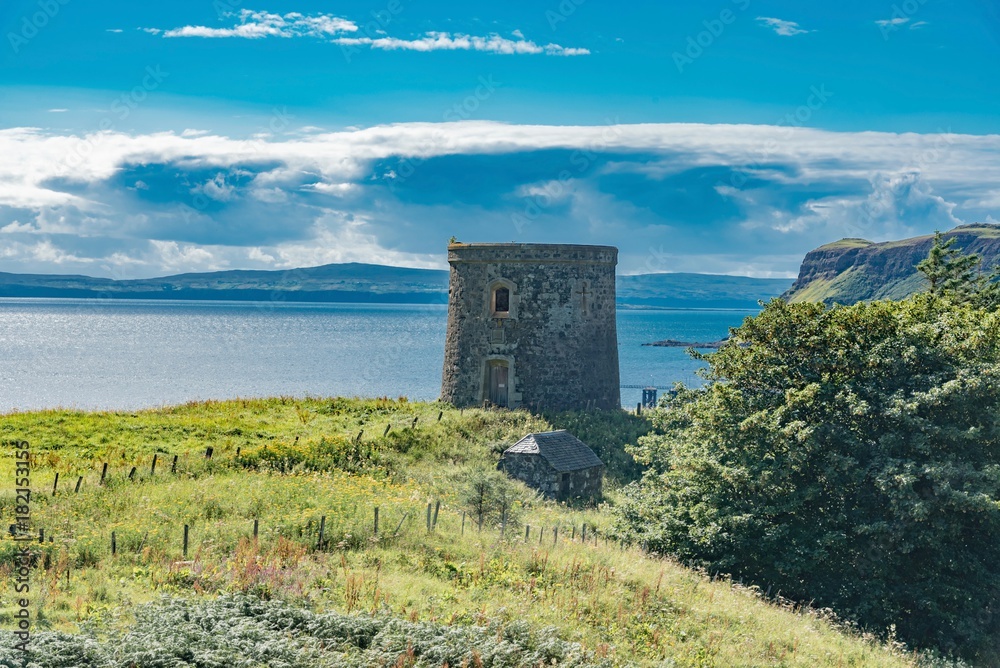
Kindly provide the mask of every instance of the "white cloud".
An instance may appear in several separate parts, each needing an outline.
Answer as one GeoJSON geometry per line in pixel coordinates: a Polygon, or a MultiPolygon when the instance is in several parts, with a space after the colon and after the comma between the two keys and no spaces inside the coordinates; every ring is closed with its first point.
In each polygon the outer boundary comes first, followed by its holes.
{"type": "Polygon", "coordinates": [[[250,196],[259,201],[269,203],[282,203],[288,201],[289,197],[285,190],[276,187],[274,188],[258,188],[250,191],[250,196]]]}
{"type": "Polygon", "coordinates": [[[339,197],[355,192],[359,189],[359,185],[352,183],[316,183],[305,185],[302,189],[308,191],[312,191],[339,197]]]}
{"type": "Polygon", "coordinates": [[[368,46],[373,49],[386,50],[406,50],[423,52],[456,50],[485,52],[504,55],[523,54],[567,56],[590,55],[590,50],[582,48],[569,48],[553,43],[541,45],[533,41],[522,39],[512,40],[493,33],[485,37],[443,32],[429,32],[422,37],[408,40],[391,37],[376,38],[364,37],[345,37],[334,39],[335,43],[346,46],[368,46]]]}
{"type": "Polygon", "coordinates": [[[29,252],[32,258],[36,261],[48,264],[62,265],[67,264],[89,264],[94,262],[94,259],[83,257],[69,253],[57,247],[49,240],[42,240],[29,247],[29,252]]]}
{"type": "MultiPolygon", "coordinates": [[[[553,148],[664,152],[691,156],[685,163],[673,158],[636,166],[632,169],[663,173],[666,165],[677,172],[692,165],[751,164],[766,150],[766,163],[791,163],[799,168],[797,179],[866,178],[872,173],[893,171],[903,167],[919,169],[925,179],[956,186],[1000,183],[1000,136],[930,135],[869,132],[847,133],[788,127],[687,124],[649,124],[606,126],[567,126],[513,125],[483,120],[452,123],[407,123],[300,136],[283,141],[245,141],[214,135],[187,136],[168,132],[140,135],[109,132],[67,136],[22,128],[0,130],[0,204],[13,207],[94,206],[84,194],[51,187],[52,179],[70,179],[84,184],[109,179],[126,163],[181,162],[186,169],[225,169],[242,162],[273,161],[287,165],[289,180],[298,172],[319,174],[320,181],[309,188],[330,194],[344,194],[358,181],[369,178],[368,164],[394,156],[424,159],[448,154],[497,154],[553,148]]],[[[220,175],[202,187],[217,195],[226,189],[220,175]]]]}
{"type": "Polygon", "coordinates": [[[910,18],[904,17],[895,17],[895,18],[883,20],[876,20],[875,24],[883,28],[892,27],[902,25],[908,23],[910,20],[910,18]]]}
{"type": "MultiPolygon", "coordinates": [[[[424,52],[448,50],[453,51],[476,51],[507,55],[518,54],[541,54],[559,56],[578,56],[591,54],[587,48],[567,47],[554,43],[540,44],[527,39],[519,29],[510,33],[517,39],[509,39],[495,33],[484,36],[432,31],[415,38],[351,36],[359,31],[358,25],[350,20],[328,14],[306,15],[297,12],[281,14],[245,9],[238,14],[239,24],[229,27],[215,27],[192,25],[166,30],[155,28],[142,29],[152,34],[161,34],[166,38],[233,38],[256,39],[271,37],[291,38],[296,37],[330,38],[333,43],[343,46],[364,47],[381,50],[402,50],[424,52]]],[[[373,34],[386,35],[381,29],[373,34]]]]}
{"type": "Polygon", "coordinates": [[[69,111],[69,109],[65,108],[54,108],[46,110],[50,113],[64,113],[69,111]]]}
{"type": "Polygon", "coordinates": [[[174,241],[151,240],[150,244],[158,257],[160,267],[167,271],[215,271],[227,268],[227,263],[213,254],[210,249],[190,244],[179,244],[174,241]]]}
{"type": "Polygon", "coordinates": [[[16,220],[0,228],[0,233],[5,234],[12,234],[16,233],[23,234],[34,234],[37,230],[34,226],[26,223],[22,223],[16,220]]]}
{"type": "Polygon", "coordinates": [[[442,268],[442,258],[432,254],[413,253],[385,248],[370,227],[367,218],[328,209],[317,220],[313,228],[310,243],[289,243],[278,246],[272,252],[278,258],[274,266],[278,268],[291,268],[322,265],[331,263],[360,262],[422,268],[442,268]]]}
{"type": "Polygon", "coordinates": [[[200,193],[211,199],[222,202],[230,201],[234,198],[236,190],[234,186],[227,184],[224,174],[219,173],[215,176],[204,183],[195,186],[192,190],[193,193],[200,193]]]}
{"type": "Polygon", "coordinates": [[[109,32],[114,33],[121,33],[124,31],[121,29],[108,29],[105,31],[109,32]]]}
{"type": "Polygon", "coordinates": [[[275,262],[275,257],[262,251],[262,249],[258,247],[249,248],[248,257],[251,260],[272,264],[275,262]]]}
{"type": "MultiPolygon", "coordinates": [[[[845,237],[864,238],[877,241],[910,237],[934,229],[948,230],[964,222],[955,215],[956,204],[935,193],[933,188],[917,171],[900,171],[893,173],[875,173],[869,178],[870,190],[867,194],[825,197],[809,200],[797,211],[780,210],[750,203],[748,219],[741,225],[748,229],[769,228],[783,234],[797,234],[810,233],[830,241],[845,237]]],[[[743,197],[745,193],[738,193],[735,197],[743,197]]]]}
{"type": "MultiPolygon", "coordinates": [[[[244,9],[238,14],[239,24],[228,28],[214,28],[205,26],[191,25],[163,31],[163,36],[167,38],[190,37],[213,38],[238,38],[255,39],[267,37],[290,37],[301,36],[324,37],[355,32],[359,29],[354,22],[328,14],[309,16],[294,12],[283,15],[267,12],[244,9]]],[[[159,29],[146,29],[151,32],[159,33],[159,29]]]]}
{"type": "MultiPolygon", "coordinates": [[[[270,141],[249,141],[198,132],[137,134],[109,132],[78,136],[25,128],[0,130],[0,232],[4,237],[2,270],[43,271],[49,259],[63,271],[91,272],[117,265],[147,275],[230,267],[286,267],[352,260],[432,267],[442,259],[426,250],[458,229],[478,238],[616,243],[639,264],[646,246],[667,246],[675,256],[692,256],[664,268],[691,267],[695,257],[735,257],[740,254],[713,248],[692,250],[678,246],[689,235],[674,218],[628,196],[636,191],[697,186],[695,179],[676,186],[674,179],[697,172],[718,174],[703,196],[694,191],[673,198],[722,198],[738,216],[718,236],[734,231],[744,236],[725,243],[745,254],[732,264],[759,273],[790,271],[788,258],[839,236],[865,236],[877,241],[995,217],[1000,206],[1000,136],[831,131],[775,126],[671,124],[592,126],[549,126],[472,121],[455,123],[407,123],[311,134],[291,133],[270,141]],[[431,159],[524,154],[524,161],[535,160],[535,151],[555,155],[552,171],[498,185],[500,204],[412,201],[422,170],[440,169],[431,159]],[[537,202],[541,210],[523,233],[511,224],[510,203],[537,202]],[[624,190],[604,183],[608,177],[632,179],[624,190]],[[586,174],[577,169],[574,157],[588,156],[586,174]],[[210,206],[199,208],[191,202],[195,194],[210,206]],[[382,176],[391,170],[397,175],[390,185],[382,176]]],[[[713,259],[713,271],[725,270],[713,259]]]]}
{"type": "Polygon", "coordinates": [[[802,29],[797,22],[784,20],[771,17],[756,17],[758,22],[774,30],[775,33],[782,36],[792,36],[814,31],[802,29]]]}

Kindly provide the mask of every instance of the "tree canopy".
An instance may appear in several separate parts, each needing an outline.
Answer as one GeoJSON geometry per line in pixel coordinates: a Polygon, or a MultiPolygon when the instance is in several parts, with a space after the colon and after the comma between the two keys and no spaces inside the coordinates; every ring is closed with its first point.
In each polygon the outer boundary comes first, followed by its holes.
{"type": "Polygon", "coordinates": [[[828,607],[874,631],[897,636],[914,646],[995,658],[1000,628],[1000,368],[1000,314],[980,306],[938,270],[949,263],[946,246],[944,259],[935,260],[935,294],[921,294],[901,302],[884,301],[835,307],[775,300],[732,332],[729,342],[707,359],[706,386],[696,389],[682,388],[655,417],[656,432],[641,439],[633,454],[648,467],[641,481],[629,487],[617,514],[620,536],[714,572],[724,572],[784,596],[828,607]]]}
{"type": "Polygon", "coordinates": [[[961,249],[954,247],[958,237],[953,236],[945,239],[940,231],[936,231],[928,257],[915,266],[928,281],[928,291],[932,296],[943,297],[959,302],[969,302],[982,307],[995,307],[1000,305],[1000,273],[996,268],[989,274],[983,274],[982,258],[978,255],[963,253],[961,249]]]}

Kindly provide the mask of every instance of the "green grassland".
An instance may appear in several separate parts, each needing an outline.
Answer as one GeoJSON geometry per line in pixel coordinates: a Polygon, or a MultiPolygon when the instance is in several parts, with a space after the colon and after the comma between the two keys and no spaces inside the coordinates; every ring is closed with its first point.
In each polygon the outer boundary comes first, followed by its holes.
{"type": "MultiPolygon", "coordinates": [[[[622,448],[650,430],[647,419],[620,412],[534,416],[522,411],[457,410],[443,405],[384,399],[274,399],[196,403],[133,413],[54,411],[9,414],[0,418],[0,440],[28,440],[32,454],[32,525],[45,531],[45,543],[32,542],[37,561],[32,580],[31,608],[41,649],[79,638],[79,654],[55,652],[39,665],[272,665],[267,657],[249,658],[225,632],[199,639],[246,662],[154,663],[151,659],[121,658],[136,642],[171,652],[172,632],[153,621],[162,614],[189,621],[220,600],[210,614],[231,615],[240,606],[253,608],[254,620],[314,615],[298,629],[281,632],[287,656],[314,656],[307,663],[274,660],[274,665],[443,665],[442,656],[463,656],[466,665],[537,665],[538,655],[559,665],[718,666],[914,666],[928,661],[846,629],[821,612],[765,600],[759,591],[705,575],[607,540],[607,504],[615,503],[616,489],[640,474],[622,448]],[[543,501],[523,487],[503,532],[492,520],[480,529],[465,511],[461,491],[472,470],[494,468],[498,453],[526,432],[566,427],[591,444],[609,465],[606,504],[586,507],[543,501]],[[372,635],[316,636],[318,625],[344,625],[343,614],[372,635]],[[422,633],[429,644],[453,643],[452,654],[431,651],[417,641],[422,633]],[[435,524],[427,531],[427,507],[441,502],[435,524]],[[527,634],[508,648],[503,637],[523,628],[527,634]],[[184,524],[189,526],[189,554],[182,554],[184,524]],[[234,601],[272,601],[278,610],[234,601]],[[336,663],[331,651],[358,661],[336,663]],[[104,462],[109,468],[103,486],[99,482],[104,462]],[[375,508],[379,508],[379,533],[374,532],[375,508]]],[[[12,587],[15,543],[5,531],[0,544],[0,574],[8,583],[0,600],[2,628],[11,628],[16,602],[12,587]]],[[[11,483],[0,494],[3,517],[13,523],[15,496],[11,483]]],[[[0,461],[0,475],[15,480],[10,446],[0,461]]]]}

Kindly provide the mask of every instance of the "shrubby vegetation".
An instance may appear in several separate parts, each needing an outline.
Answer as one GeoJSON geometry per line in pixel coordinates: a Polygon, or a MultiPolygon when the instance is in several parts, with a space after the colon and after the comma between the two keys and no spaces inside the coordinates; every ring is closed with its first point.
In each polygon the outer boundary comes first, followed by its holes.
{"type": "Polygon", "coordinates": [[[991,666],[1000,661],[1000,456],[1000,313],[984,304],[992,288],[944,246],[921,269],[933,271],[935,291],[898,302],[859,303],[845,308],[771,301],[761,313],[733,331],[730,342],[707,358],[709,383],[701,389],[682,389],[655,418],[659,433],[643,437],[634,453],[649,468],[618,510],[618,531],[623,538],[715,572],[724,572],[776,594],[829,607],[886,637],[895,635],[913,646],[957,653],[991,666]]]}
{"type": "Polygon", "coordinates": [[[473,469],[460,472],[456,477],[455,483],[460,492],[460,501],[472,524],[480,531],[484,528],[492,529],[500,525],[511,531],[519,528],[523,511],[532,501],[539,501],[539,495],[497,470],[473,469]]]}
{"type": "Polygon", "coordinates": [[[625,445],[638,443],[638,439],[651,431],[652,425],[649,416],[645,414],[639,416],[623,411],[601,411],[583,412],[568,412],[545,413],[544,418],[556,429],[565,429],[589,445],[606,465],[606,475],[613,487],[640,479],[643,469],[641,464],[625,450],[625,445]]]}
{"type": "Polygon", "coordinates": [[[532,630],[528,624],[516,621],[506,624],[451,626],[438,623],[412,622],[387,616],[347,615],[336,613],[317,614],[287,604],[244,596],[224,596],[214,600],[192,601],[167,597],[136,609],[134,622],[123,628],[108,625],[85,634],[37,633],[26,663],[10,641],[0,644],[0,665],[21,668],[261,668],[369,668],[376,665],[415,668],[449,666],[480,666],[484,668],[527,668],[541,665],[571,668],[598,668],[612,665],[574,643],[561,640],[553,629],[532,630]]]}

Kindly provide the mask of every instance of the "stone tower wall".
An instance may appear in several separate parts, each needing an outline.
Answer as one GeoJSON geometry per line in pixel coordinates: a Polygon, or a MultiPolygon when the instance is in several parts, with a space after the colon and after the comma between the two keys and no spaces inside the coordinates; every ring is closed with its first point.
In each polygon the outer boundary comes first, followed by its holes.
{"type": "Polygon", "coordinates": [[[509,367],[508,405],[533,409],[620,408],[620,399],[615,297],[615,272],[617,248],[605,246],[530,244],[453,244],[448,247],[450,270],[449,307],[441,399],[457,406],[477,406],[488,398],[487,380],[491,361],[505,361],[509,367]],[[496,317],[492,305],[493,290],[500,285],[510,289],[510,308],[506,317],[496,317]]]}

